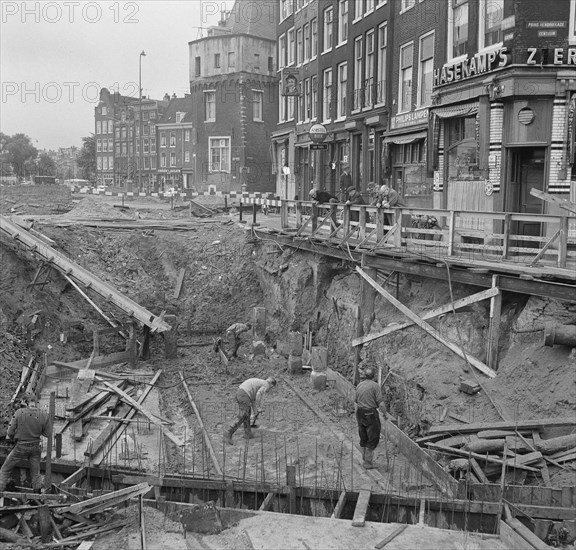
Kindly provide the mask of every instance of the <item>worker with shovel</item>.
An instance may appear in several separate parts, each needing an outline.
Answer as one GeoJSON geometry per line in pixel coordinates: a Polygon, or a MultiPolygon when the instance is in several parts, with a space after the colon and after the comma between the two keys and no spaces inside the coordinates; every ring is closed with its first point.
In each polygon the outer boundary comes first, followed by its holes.
{"type": "Polygon", "coordinates": [[[16,444],[7,457],[0,470],[0,492],[4,491],[10,479],[12,471],[21,460],[27,461],[30,467],[33,491],[39,493],[42,485],[42,477],[40,473],[40,465],[41,451],[40,442],[41,436],[51,437],[49,430],[50,425],[48,412],[39,408],[36,396],[31,393],[26,393],[20,404],[24,407],[17,410],[11,422],[7,432],[8,438],[15,440],[16,444]]]}
{"type": "Polygon", "coordinates": [[[229,352],[228,357],[229,359],[237,357],[237,352],[242,342],[240,336],[242,334],[252,329],[251,324],[237,323],[233,323],[226,331],[229,352]]]}
{"type": "Polygon", "coordinates": [[[380,387],[376,381],[374,381],[375,373],[373,368],[369,367],[363,370],[363,380],[357,385],[355,394],[356,414],[360,439],[360,446],[362,450],[363,466],[366,469],[374,469],[373,459],[374,451],[379,443],[381,428],[379,413],[379,409],[383,405],[384,401],[380,387]]]}
{"type": "Polygon", "coordinates": [[[265,380],[257,378],[251,378],[244,381],[239,387],[236,394],[236,399],[238,406],[238,412],[236,420],[229,428],[224,431],[224,441],[226,444],[233,445],[232,437],[236,430],[242,425],[244,426],[244,439],[251,439],[254,437],[251,430],[252,424],[255,428],[255,422],[258,416],[262,411],[262,400],[265,393],[276,385],[276,381],[274,377],[270,377],[265,380]]]}

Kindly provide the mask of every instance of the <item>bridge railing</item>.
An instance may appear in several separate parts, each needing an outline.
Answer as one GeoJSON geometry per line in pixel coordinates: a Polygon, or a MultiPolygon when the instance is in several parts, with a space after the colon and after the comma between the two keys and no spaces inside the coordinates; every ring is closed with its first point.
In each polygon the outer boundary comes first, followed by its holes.
{"type": "MultiPolygon", "coordinates": [[[[576,239],[574,229],[576,218],[572,216],[495,212],[462,211],[415,208],[378,208],[374,206],[349,205],[332,203],[316,205],[310,201],[274,200],[272,205],[280,208],[281,228],[295,236],[330,241],[348,246],[351,250],[371,251],[396,249],[439,260],[446,259],[479,262],[498,262],[515,263],[533,267],[547,266],[564,269],[574,269],[576,265],[576,239]]],[[[267,200],[258,200],[263,205],[267,200]]]]}

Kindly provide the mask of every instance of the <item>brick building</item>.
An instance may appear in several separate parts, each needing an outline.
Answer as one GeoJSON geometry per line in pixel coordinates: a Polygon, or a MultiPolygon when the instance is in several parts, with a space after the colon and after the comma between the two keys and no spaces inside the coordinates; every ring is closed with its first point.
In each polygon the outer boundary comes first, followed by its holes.
{"type": "MultiPolygon", "coordinates": [[[[184,98],[172,97],[169,102],[163,115],[156,125],[157,135],[157,156],[158,188],[160,192],[164,191],[170,188],[195,189],[195,162],[196,154],[192,142],[193,128],[192,122],[193,108],[192,97],[187,93],[184,98]]],[[[166,95],[164,99],[170,99],[166,95]]]]}
{"type": "Polygon", "coordinates": [[[275,60],[277,5],[270,2],[242,2],[238,1],[217,27],[209,29],[208,36],[189,43],[190,67],[190,92],[194,108],[189,119],[193,127],[192,137],[197,171],[195,186],[198,191],[214,190],[225,192],[244,190],[254,192],[275,191],[269,151],[272,131],[276,128],[277,120],[276,96],[277,84],[275,60]]]}

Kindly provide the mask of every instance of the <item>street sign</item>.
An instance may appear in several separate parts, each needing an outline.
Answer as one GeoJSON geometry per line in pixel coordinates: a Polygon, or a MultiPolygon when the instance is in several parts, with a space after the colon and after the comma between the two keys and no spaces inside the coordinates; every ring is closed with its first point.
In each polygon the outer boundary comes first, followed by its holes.
{"type": "Polygon", "coordinates": [[[314,124],[309,130],[309,136],[312,141],[316,143],[321,143],[326,139],[327,135],[327,131],[325,127],[321,124],[314,124]]]}
{"type": "Polygon", "coordinates": [[[310,150],[326,150],[328,149],[328,145],[326,144],[310,144],[310,150]]]}

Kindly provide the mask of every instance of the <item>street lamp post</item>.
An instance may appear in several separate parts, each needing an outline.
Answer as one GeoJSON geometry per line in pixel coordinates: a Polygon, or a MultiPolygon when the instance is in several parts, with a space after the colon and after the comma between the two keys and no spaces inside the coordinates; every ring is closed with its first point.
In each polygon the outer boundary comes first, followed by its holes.
{"type": "Polygon", "coordinates": [[[146,56],[144,49],[139,55],[139,124],[138,147],[138,179],[139,193],[142,188],[142,173],[141,175],[142,163],[142,85],[141,81],[142,65],[142,57],[146,56]]]}

